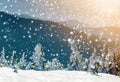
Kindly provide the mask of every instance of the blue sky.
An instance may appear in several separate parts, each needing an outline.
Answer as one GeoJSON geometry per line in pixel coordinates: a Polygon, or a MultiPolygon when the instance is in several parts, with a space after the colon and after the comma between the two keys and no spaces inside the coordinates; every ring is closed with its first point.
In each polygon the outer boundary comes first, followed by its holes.
{"type": "Polygon", "coordinates": [[[52,2],[55,0],[49,0],[49,2],[46,1],[48,0],[41,0],[43,1],[39,0],[25,0],[27,1],[23,0],[0,0],[0,10],[2,11],[6,11],[10,13],[15,13],[26,14],[37,17],[38,18],[52,20],[62,20],[67,19],[67,15],[69,14],[70,16],[69,11],[66,10],[64,6],[61,6],[62,3],[58,3],[56,0],[56,2],[52,2]]]}

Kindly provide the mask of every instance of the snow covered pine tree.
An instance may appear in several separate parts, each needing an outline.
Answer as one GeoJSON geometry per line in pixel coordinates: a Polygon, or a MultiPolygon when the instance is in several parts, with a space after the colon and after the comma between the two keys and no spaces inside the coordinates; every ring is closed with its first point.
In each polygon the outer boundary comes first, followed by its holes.
{"type": "Polygon", "coordinates": [[[34,49],[35,52],[33,53],[32,58],[32,67],[34,70],[38,70],[42,71],[45,70],[45,58],[44,57],[45,55],[43,51],[42,45],[40,43],[36,45],[34,49]]]}
{"type": "MultiPolygon", "coordinates": [[[[112,74],[117,75],[118,72],[117,64],[116,64],[116,56],[118,52],[118,50],[116,54],[116,51],[112,49],[109,49],[108,54],[107,54],[107,58],[106,58],[108,60],[107,66],[108,65],[108,73],[112,74]]],[[[117,49],[116,50],[117,50],[117,49]]]]}
{"type": "Polygon", "coordinates": [[[46,64],[46,67],[45,67],[47,71],[54,70],[59,70],[63,69],[63,64],[60,63],[59,60],[58,61],[55,57],[53,60],[52,58],[52,62],[48,61],[46,64]]]}
{"type": "Polygon", "coordinates": [[[70,62],[68,68],[68,70],[83,70],[83,63],[82,60],[83,62],[82,56],[79,52],[77,48],[77,46],[74,40],[70,39],[68,39],[68,41],[71,46],[72,53],[70,57],[70,62]]]}
{"type": "Polygon", "coordinates": [[[0,63],[0,67],[4,67],[7,66],[7,61],[5,57],[5,48],[3,47],[1,52],[0,63]]]}
{"type": "Polygon", "coordinates": [[[19,62],[18,63],[18,67],[21,69],[25,70],[27,65],[25,58],[25,54],[24,52],[19,62]]]}
{"type": "Polygon", "coordinates": [[[100,56],[98,56],[96,49],[95,47],[93,53],[90,57],[89,60],[89,72],[91,72],[93,74],[97,74],[101,68],[101,64],[102,58],[101,60],[100,56]]]}

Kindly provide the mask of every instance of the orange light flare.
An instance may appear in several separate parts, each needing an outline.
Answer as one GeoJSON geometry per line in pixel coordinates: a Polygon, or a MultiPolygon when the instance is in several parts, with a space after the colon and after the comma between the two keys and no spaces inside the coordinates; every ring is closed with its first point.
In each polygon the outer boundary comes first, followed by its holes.
{"type": "Polygon", "coordinates": [[[89,12],[88,15],[90,14],[90,21],[94,21],[93,25],[96,25],[96,27],[98,23],[98,26],[120,26],[120,0],[92,0],[90,3],[90,0],[86,0],[89,1],[89,5],[90,4],[88,8],[89,8],[88,11],[89,12]]]}
{"type": "Polygon", "coordinates": [[[70,0],[69,2],[66,0],[65,2],[67,5],[73,12],[72,14],[76,14],[74,15],[79,16],[78,18],[79,20],[79,17],[83,17],[84,20],[85,18],[86,22],[89,22],[87,23],[91,24],[91,26],[99,26],[97,27],[102,26],[120,26],[120,0],[70,0]]]}

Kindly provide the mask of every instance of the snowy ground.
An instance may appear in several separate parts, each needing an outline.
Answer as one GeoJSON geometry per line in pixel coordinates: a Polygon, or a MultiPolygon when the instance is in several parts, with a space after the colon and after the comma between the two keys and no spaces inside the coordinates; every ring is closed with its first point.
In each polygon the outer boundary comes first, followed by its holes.
{"type": "Polygon", "coordinates": [[[51,71],[47,72],[33,71],[34,70],[30,71],[27,71],[19,70],[18,73],[14,73],[13,70],[14,69],[4,68],[0,68],[0,82],[120,82],[120,78],[119,77],[107,74],[99,74],[98,76],[92,75],[89,73],[84,72],[68,71],[51,71]]]}

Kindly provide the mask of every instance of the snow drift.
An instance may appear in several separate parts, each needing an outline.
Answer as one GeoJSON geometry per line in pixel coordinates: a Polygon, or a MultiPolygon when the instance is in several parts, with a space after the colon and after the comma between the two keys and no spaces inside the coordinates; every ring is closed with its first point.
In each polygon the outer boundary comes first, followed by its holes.
{"type": "Polygon", "coordinates": [[[26,71],[22,70],[18,70],[18,73],[12,72],[15,70],[8,68],[0,68],[0,82],[120,82],[120,78],[117,76],[107,74],[103,74],[93,75],[89,73],[80,71],[64,71],[66,70],[58,71],[40,71],[28,70],[26,71]]]}

